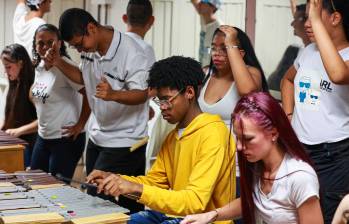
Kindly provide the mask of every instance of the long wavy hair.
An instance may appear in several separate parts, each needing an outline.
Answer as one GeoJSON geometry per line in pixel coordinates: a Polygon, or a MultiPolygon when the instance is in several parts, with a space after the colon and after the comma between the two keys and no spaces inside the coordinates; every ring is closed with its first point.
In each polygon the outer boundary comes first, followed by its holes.
{"type": "MultiPolygon", "coordinates": [[[[261,65],[258,60],[256,55],[252,44],[247,34],[240,29],[236,27],[233,27],[237,30],[238,34],[237,36],[238,40],[238,44],[239,48],[245,52],[243,59],[246,65],[257,68],[260,72],[262,77],[262,90],[266,92],[268,92],[268,86],[267,81],[265,77],[264,72],[261,65]]],[[[213,73],[217,72],[217,68],[214,66],[213,61],[211,56],[208,75],[210,75],[213,73]]],[[[226,35],[218,28],[214,32],[212,40],[218,34],[226,35]]],[[[208,76],[207,75],[205,81],[207,81],[208,76]]]]}
{"type": "Polygon", "coordinates": [[[5,113],[5,122],[2,128],[4,130],[11,128],[17,128],[23,125],[30,123],[36,119],[36,111],[34,106],[29,98],[29,92],[32,85],[34,81],[35,71],[29,56],[26,50],[22,45],[16,44],[12,44],[7,46],[2,50],[1,54],[1,58],[11,63],[15,63],[22,62],[22,67],[18,75],[17,79],[13,81],[9,80],[9,88],[6,100],[5,113]]]}
{"type": "MultiPolygon", "coordinates": [[[[239,100],[234,110],[232,117],[232,123],[236,124],[243,129],[242,117],[253,120],[255,124],[267,133],[275,128],[279,134],[277,142],[278,146],[293,157],[299,159],[312,165],[312,163],[307,155],[303,146],[298,139],[285,113],[279,104],[269,93],[263,92],[257,92],[246,95],[239,100]]],[[[239,166],[241,175],[240,176],[242,210],[242,212],[244,223],[249,224],[255,224],[255,207],[253,199],[254,190],[254,183],[256,176],[255,170],[261,167],[261,161],[254,163],[248,162],[246,158],[243,155],[239,150],[238,155],[239,166]]],[[[241,145],[244,145],[243,140],[241,145]]]]}

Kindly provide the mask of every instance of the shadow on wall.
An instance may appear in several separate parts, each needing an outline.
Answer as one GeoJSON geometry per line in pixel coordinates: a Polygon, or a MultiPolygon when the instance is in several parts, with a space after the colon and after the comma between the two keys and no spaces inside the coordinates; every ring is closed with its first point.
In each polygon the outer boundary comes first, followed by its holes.
{"type": "Polygon", "coordinates": [[[292,45],[291,45],[289,46],[288,46],[284,53],[282,58],[274,72],[271,73],[268,79],[268,83],[269,89],[277,91],[280,91],[280,83],[283,77],[290,66],[292,66],[298,54],[300,48],[296,46],[292,45]]]}

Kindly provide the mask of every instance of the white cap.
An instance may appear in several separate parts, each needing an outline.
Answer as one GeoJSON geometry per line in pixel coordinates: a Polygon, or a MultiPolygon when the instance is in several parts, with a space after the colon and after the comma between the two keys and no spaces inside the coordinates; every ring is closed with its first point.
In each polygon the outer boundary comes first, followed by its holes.
{"type": "Polygon", "coordinates": [[[34,6],[38,9],[39,9],[39,5],[46,0],[26,0],[27,4],[27,5],[34,6]]]}

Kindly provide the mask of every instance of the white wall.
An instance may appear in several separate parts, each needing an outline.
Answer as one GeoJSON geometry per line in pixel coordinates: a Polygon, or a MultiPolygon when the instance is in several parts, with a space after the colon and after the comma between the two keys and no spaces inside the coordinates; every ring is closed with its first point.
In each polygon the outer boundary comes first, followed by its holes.
{"type": "Polygon", "coordinates": [[[256,25],[255,48],[257,56],[261,63],[265,73],[268,76],[277,66],[286,48],[291,44],[302,45],[301,40],[293,35],[293,27],[290,25],[293,19],[291,11],[290,6],[289,0],[257,0],[256,19],[256,25]]]}
{"type": "MultiPolygon", "coordinates": [[[[155,22],[153,27],[148,33],[145,39],[154,46],[157,59],[161,59],[173,55],[183,55],[198,58],[198,54],[200,23],[199,18],[189,0],[152,0],[154,10],[155,22]]],[[[256,40],[255,45],[257,55],[265,71],[267,76],[275,69],[285,50],[288,45],[293,44],[301,45],[301,41],[293,35],[293,29],[290,25],[292,18],[289,0],[258,0],[256,11],[256,40]]],[[[233,25],[245,30],[246,0],[223,0],[222,8],[217,12],[217,16],[226,24],[233,25]]],[[[122,21],[121,17],[125,13],[128,0],[113,0],[107,10],[108,14],[108,23],[121,31],[125,31],[125,25],[122,21]]],[[[89,2],[86,8],[97,18],[97,6],[89,2]]],[[[299,0],[300,3],[305,2],[305,0],[299,0]]]]}
{"type": "MultiPolygon", "coordinates": [[[[197,58],[198,54],[200,23],[199,18],[189,0],[152,0],[154,10],[155,22],[153,27],[148,33],[145,40],[153,45],[158,60],[172,55],[183,55],[197,58]]],[[[223,22],[237,26],[244,29],[245,23],[245,0],[225,0],[222,6],[222,9],[218,11],[217,15],[223,22]]],[[[126,11],[127,4],[128,0],[113,0],[108,8],[108,24],[113,26],[122,31],[125,31],[126,27],[121,18],[126,11]]],[[[87,10],[90,11],[97,19],[97,5],[90,2],[87,5],[87,10]]]]}

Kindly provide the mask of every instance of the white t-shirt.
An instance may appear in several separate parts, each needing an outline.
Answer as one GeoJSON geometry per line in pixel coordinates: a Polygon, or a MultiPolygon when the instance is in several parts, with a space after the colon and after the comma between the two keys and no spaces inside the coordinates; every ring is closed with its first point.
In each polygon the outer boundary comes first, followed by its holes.
{"type": "MultiPolygon", "coordinates": [[[[45,139],[53,139],[62,138],[62,126],[71,126],[76,124],[80,116],[82,104],[82,95],[77,91],[84,87],[83,86],[76,84],[71,81],[57,68],[53,67],[48,70],[45,69],[43,60],[36,69],[34,83],[32,87],[32,94],[37,113],[38,121],[38,132],[39,136],[45,139]]],[[[74,64],[67,57],[62,58],[69,63],[74,64]]]]}
{"type": "Polygon", "coordinates": [[[88,100],[92,112],[88,128],[91,140],[97,145],[104,147],[129,147],[136,143],[147,135],[147,125],[149,109],[148,102],[138,105],[127,105],[111,101],[105,101],[95,97],[96,84],[100,83],[102,76],[106,78],[113,90],[143,90],[147,89],[147,81],[148,76],[147,69],[147,61],[143,49],[133,40],[128,36],[114,29],[114,33],[111,45],[105,56],[100,56],[98,52],[92,53],[82,53],[81,57],[82,59],[80,67],[82,72],[88,100]]]}
{"type": "Polygon", "coordinates": [[[153,47],[142,39],[142,37],[135,33],[131,32],[125,32],[125,34],[127,34],[129,36],[139,44],[142,48],[143,49],[146,56],[146,60],[148,61],[148,70],[153,65],[156,60],[155,53],[153,47]]]}
{"type": "MultiPolygon", "coordinates": [[[[236,105],[240,98],[240,96],[238,92],[234,81],[222,99],[215,103],[211,104],[206,103],[204,98],[207,87],[211,77],[206,81],[206,82],[201,91],[198,100],[199,105],[202,111],[207,113],[214,114],[218,114],[222,119],[226,125],[229,131],[230,130],[231,116],[232,113],[236,105]]],[[[239,177],[240,175],[238,163],[237,154],[236,155],[236,176],[239,177]]]]}
{"type": "MultiPolygon", "coordinates": [[[[142,48],[143,49],[147,59],[148,64],[147,67],[147,72],[155,62],[156,60],[154,51],[153,47],[142,39],[142,37],[135,33],[131,32],[125,32],[125,34],[127,34],[129,36],[139,44],[142,48]]],[[[149,120],[148,125],[148,133],[150,137],[151,135],[151,131],[155,121],[158,116],[162,116],[160,114],[161,112],[159,106],[155,104],[151,99],[149,102],[149,104],[153,109],[155,113],[153,119],[149,120]]]]}
{"type": "Polygon", "coordinates": [[[47,23],[42,18],[36,17],[33,18],[27,21],[25,21],[25,16],[26,16],[28,12],[25,4],[23,3],[19,3],[16,8],[13,19],[14,42],[20,44],[25,47],[30,57],[32,58],[33,39],[34,37],[35,32],[38,27],[47,23]]]}
{"type": "MultiPolygon", "coordinates": [[[[315,44],[309,44],[303,51],[296,65],[297,73],[294,80],[294,90],[295,105],[292,120],[292,125],[298,137],[302,143],[313,145],[328,142],[336,142],[345,139],[349,137],[349,85],[337,85],[331,82],[328,76],[321,59],[320,54],[315,44]]],[[[349,47],[338,52],[345,61],[349,60],[349,47]]]]}
{"type": "Polygon", "coordinates": [[[213,37],[214,32],[221,24],[222,26],[222,22],[218,19],[208,24],[205,24],[203,19],[201,16],[201,27],[200,36],[199,55],[199,60],[201,63],[202,67],[206,66],[210,64],[211,55],[210,54],[210,49],[213,37]]]}
{"type": "Polygon", "coordinates": [[[284,158],[276,175],[275,179],[280,178],[282,179],[275,180],[270,193],[266,195],[261,191],[260,180],[255,184],[253,197],[255,206],[256,224],[294,224],[298,223],[298,216],[297,209],[308,199],[314,196],[319,197],[319,184],[317,176],[313,168],[308,164],[300,160],[295,159],[288,154],[285,154],[284,158]]]}

